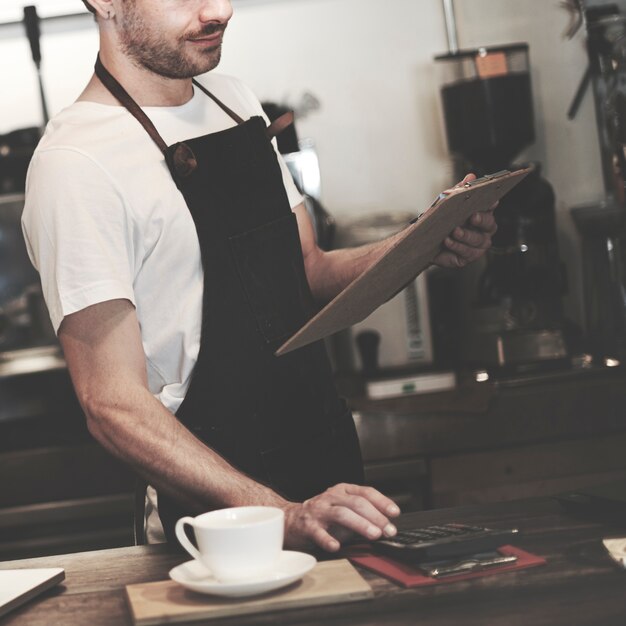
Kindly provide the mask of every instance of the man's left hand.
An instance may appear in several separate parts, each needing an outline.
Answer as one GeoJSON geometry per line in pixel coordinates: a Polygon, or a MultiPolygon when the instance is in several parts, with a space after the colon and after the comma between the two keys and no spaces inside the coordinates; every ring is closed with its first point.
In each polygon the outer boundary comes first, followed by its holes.
{"type": "MultiPolygon", "coordinates": [[[[474,213],[462,227],[455,228],[443,242],[443,250],[434,258],[433,263],[443,268],[460,268],[482,257],[491,246],[491,239],[497,230],[497,226],[493,213],[497,204],[488,210],[474,213]]],[[[458,186],[460,186],[476,178],[475,174],[468,174],[458,186]]]]}

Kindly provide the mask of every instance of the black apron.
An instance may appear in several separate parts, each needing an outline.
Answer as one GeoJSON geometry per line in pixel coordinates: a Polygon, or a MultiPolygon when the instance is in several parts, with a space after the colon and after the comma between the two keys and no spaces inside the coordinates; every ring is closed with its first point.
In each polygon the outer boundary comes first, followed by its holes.
{"type": "MultiPolygon", "coordinates": [[[[303,501],[340,482],[363,483],[363,472],[360,451],[352,415],[336,392],[324,344],[320,341],[278,358],[273,354],[277,347],[307,321],[316,310],[306,276],[296,219],[288,200],[275,150],[270,141],[271,131],[259,115],[244,121],[194,80],[194,84],[238,123],[226,130],[167,146],[143,111],[97,59],[96,74],[113,95],[129,110],[163,151],[168,168],[186,202],[196,227],[204,272],[204,287],[200,349],[188,391],[175,416],[195,435],[242,472],[266,484],[291,501],[303,501]]],[[[167,539],[172,541],[175,520],[192,513],[172,498],[159,491],[157,504],[167,539]]]]}

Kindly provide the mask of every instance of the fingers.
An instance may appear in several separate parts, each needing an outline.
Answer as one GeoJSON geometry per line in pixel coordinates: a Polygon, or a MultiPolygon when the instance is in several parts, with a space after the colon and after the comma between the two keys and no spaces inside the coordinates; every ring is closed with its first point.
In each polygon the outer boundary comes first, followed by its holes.
{"type": "Polygon", "coordinates": [[[347,493],[357,495],[367,499],[382,512],[389,517],[396,517],[400,514],[400,510],[393,500],[385,496],[377,490],[371,487],[365,486],[347,484],[345,486],[347,493]]]}
{"type": "Polygon", "coordinates": [[[395,528],[386,519],[382,523],[382,529],[380,526],[381,522],[373,523],[369,520],[367,516],[362,514],[362,511],[357,511],[358,506],[353,508],[346,502],[345,505],[335,505],[329,512],[330,514],[327,519],[335,526],[350,530],[351,532],[364,537],[370,540],[376,540],[382,537],[384,533],[383,529],[392,526],[391,536],[396,533],[395,528]]]}
{"type": "Polygon", "coordinates": [[[379,539],[382,535],[389,537],[394,536],[397,532],[396,526],[388,519],[396,517],[400,514],[400,509],[394,502],[372,487],[347,484],[342,486],[345,490],[345,495],[341,492],[337,497],[336,504],[336,523],[372,540],[379,539]]]}
{"type": "Polygon", "coordinates": [[[453,243],[457,243],[463,246],[475,248],[482,250],[489,248],[491,244],[491,238],[489,234],[468,228],[458,227],[457,226],[447,239],[453,243]]]}
{"type": "Polygon", "coordinates": [[[477,179],[475,178],[477,178],[475,174],[474,173],[470,173],[465,176],[461,182],[457,184],[457,188],[463,185],[468,182],[470,182],[477,179]]]}
{"type": "Polygon", "coordinates": [[[342,526],[370,539],[378,539],[382,535],[392,536],[396,534],[396,529],[387,516],[388,511],[391,517],[399,514],[399,509],[393,502],[371,487],[364,487],[346,484],[340,484],[326,491],[320,498],[330,505],[326,518],[333,523],[342,526]]]}
{"type": "Polygon", "coordinates": [[[325,492],[300,504],[292,504],[286,511],[286,541],[295,547],[305,542],[312,542],[325,550],[333,552],[339,549],[340,545],[337,537],[345,537],[347,532],[356,534],[371,540],[376,540],[383,536],[393,536],[398,531],[388,518],[398,516],[400,511],[395,503],[373,488],[354,485],[340,484],[329,489],[325,492]]]}
{"type": "Polygon", "coordinates": [[[482,257],[491,245],[491,237],[488,235],[481,235],[464,229],[463,235],[461,238],[464,242],[468,241],[472,244],[464,243],[452,237],[447,237],[443,243],[444,249],[434,258],[433,263],[444,268],[461,268],[477,260],[482,257]]]}
{"type": "Polygon", "coordinates": [[[301,550],[302,549],[310,549],[317,546],[329,552],[336,552],[340,547],[339,541],[329,533],[329,524],[321,523],[310,505],[313,501],[309,500],[303,503],[289,503],[283,507],[285,515],[285,535],[284,542],[286,548],[301,550]]]}
{"type": "Polygon", "coordinates": [[[462,267],[481,258],[490,246],[490,239],[480,247],[462,243],[449,237],[444,240],[445,251],[452,256],[451,263],[446,266],[451,267],[462,267]]]}
{"type": "Polygon", "coordinates": [[[464,185],[468,182],[470,182],[476,179],[476,175],[472,173],[468,173],[463,179],[463,180],[456,184],[453,188],[449,188],[443,191],[444,194],[448,194],[456,189],[463,186],[464,185]]]}
{"type": "Polygon", "coordinates": [[[469,264],[469,260],[452,252],[445,250],[437,255],[433,261],[433,264],[443,268],[454,269],[462,268],[469,264]]]}
{"type": "Polygon", "coordinates": [[[434,263],[442,267],[453,268],[460,268],[481,258],[491,246],[491,239],[497,230],[497,226],[492,210],[472,214],[465,226],[455,228],[443,242],[444,250],[434,259],[434,263]]]}
{"type": "MultiPolygon", "coordinates": [[[[434,264],[447,268],[460,268],[482,257],[491,246],[491,237],[497,232],[497,225],[493,212],[498,204],[497,202],[488,210],[475,213],[470,217],[464,226],[455,228],[443,242],[443,250],[433,259],[434,264]]],[[[475,174],[467,174],[457,187],[476,179],[475,174]]]]}
{"type": "Polygon", "coordinates": [[[493,208],[489,210],[472,214],[467,224],[491,236],[497,231],[497,224],[493,212],[493,208]]]}
{"type": "Polygon", "coordinates": [[[316,545],[329,552],[335,552],[339,550],[341,546],[339,541],[329,533],[327,529],[320,525],[316,525],[312,530],[312,540],[316,545]]]}

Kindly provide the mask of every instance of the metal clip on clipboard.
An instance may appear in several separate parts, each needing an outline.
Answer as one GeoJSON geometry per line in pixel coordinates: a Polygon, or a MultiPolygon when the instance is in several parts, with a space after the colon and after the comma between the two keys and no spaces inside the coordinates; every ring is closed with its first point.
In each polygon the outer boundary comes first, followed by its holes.
{"type": "MultiPolygon", "coordinates": [[[[509,170],[505,169],[492,174],[488,174],[474,180],[464,183],[463,188],[471,188],[479,184],[487,182],[501,178],[510,174],[509,170]]],[[[429,208],[432,208],[448,196],[450,192],[444,191],[437,196],[429,208]]],[[[413,224],[419,220],[426,211],[425,211],[410,221],[409,224],[413,224]]]]}
{"type": "Polygon", "coordinates": [[[470,188],[475,186],[478,184],[498,179],[508,175],[511,173],[510,171],[505,169],[492,174],[487,174],[480,178],[465,183],[463,187],[470,188]]]}

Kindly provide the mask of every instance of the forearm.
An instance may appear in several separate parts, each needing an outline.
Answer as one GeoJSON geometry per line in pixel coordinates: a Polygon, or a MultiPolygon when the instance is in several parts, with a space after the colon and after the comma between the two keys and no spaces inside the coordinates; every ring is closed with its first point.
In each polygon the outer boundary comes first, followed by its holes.
{"type": "MultiPolygon", "coordinates": [[[[320,302],[326,302],[332,299],[373,264],[402,237],[402,231],[379,242],[356,248],[324,252],[317,247],[312,229],[306,214],[306,209],[302,206],[294,209],[298,218],[307,278],[314,296],[320,302]]],[[[482,257],[491,245],[491,239],[497,229],[493,213],[495,205],[488,210],[476,212],[462,227],[455,228],[444,240],[432,263],[445,268],[460,268],[482,257]]],[[[461,184],[473,179],[475,175],[467,175],[461,184]]]]}
{"type": "Polygon", "coordinates": [[[87,412],[90,431],[112,454],[134,466],[152,485],[179,500],[194,514],[217,508],[250,505],[278,506],[285,511],[285,546],[294,549],[309,549],[315,544],[329,550],[337,550],[340,544],[335,537],[345,538],[356,531],[370,538],[379,538],[383,533],[394,534],[395,529],[385,514],[395,516],[400,512],[392,502],[371,488],[341,484],[300,504],[287,501],[265,485],[259,484],[235,469],[216,453],[196,438],[145,389],[125,389],[124,401],[111,401],[99,407],[92,405],[87,412]]]}
{"type": "Polygon", "coordinates": [[[313,250],[305,259],[305,263],[307,278],[315,299],[320,302],[326,302],[332,299],[380,258],[388,250],[393,246],[399,235],[394,235],[381,241],[354,248],[347,248],[325,252],[318,249],[313,250]]]}
{"type": "Polygon", "coordinates": [[[259,504],[285,506],[285,501],[269,488],[254,481],[237,470],[214,451],[199,440],[188,430],[156,399],[145,388],[125,389],[124,400],[93,406],[87,409],[89,429],[95,438],[114,455],[132,466],[156,488],[162,490],[198,512],[213,508],[259,504]]]}

